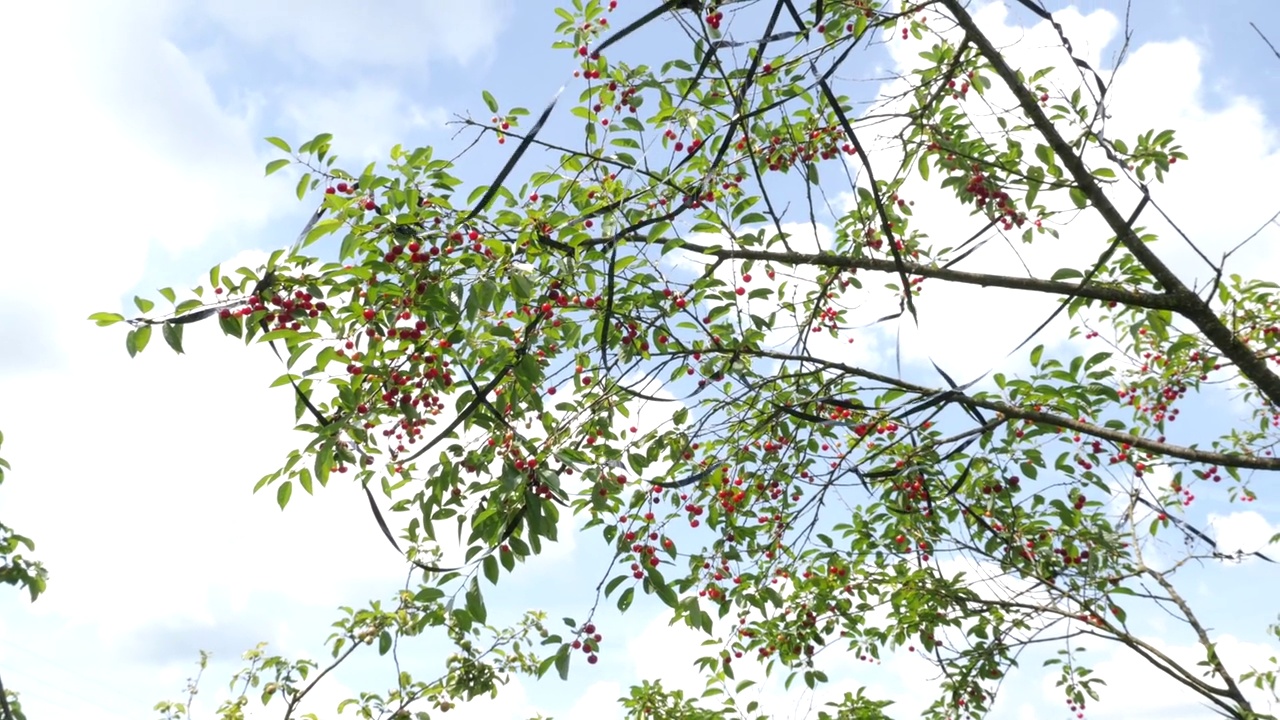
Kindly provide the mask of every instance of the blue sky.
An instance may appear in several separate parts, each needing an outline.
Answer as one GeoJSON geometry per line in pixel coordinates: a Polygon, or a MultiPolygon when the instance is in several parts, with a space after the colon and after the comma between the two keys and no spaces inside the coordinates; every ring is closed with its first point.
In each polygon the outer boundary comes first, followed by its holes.
{"type": "MultiPolygon", "coordinates": [[[[190,331],[188,357],[173,358],[162,347],[129,361],[119,332],[95,328],[83,318],[162,285],[193,285],[212,264],[252,264],[292,239],[312,208],[294,200],[288,174],[262,179],[262,165],[275,155],[262,136],[302,139],[327,130],[350,167],[381,158],[394,143],[439,145],[446,156],[470,139],[445,122],[468,112],[487,117],[479,91],[488,88],[502,103],[539,109],[571,74],[573,60],[548,48],[555,22],[550,3],[491,0],[381,3],[376,10],[341,2],[128,0],[114,3],[33,3],[0,9],[0,53],[12,99],[0,153],[14,169],[5,198],[10,223],[0,253],[0,418],[13,470],[0,496],[0,517],[35,539],[52,575],[48,594],[32,606],[17,593],[0,594],[0,670],[7,686],[19,688],[32,718],[106,720],[146,717],[156,700],[176,697],[201,648],[216,652],[204,697],[218,697],[243,650],[264,639],[285,653],[316,652],[337,606],[389,595],[405,581],[405,570],[369,520],[358,488],[336,484],[279,512],[271,498],[248,493],[295,445],[291,395],[266,388],[280,368],[265,348],[244,349],[201,328],[190,331]]],[[[1273,181],[1280,172],[1280,63],[1247,25],[1250,20],[1280,42],[1280,5],[1230,2],[1208,14],[1200,2],[1133,2],[1131,62],[1121,71],[1115,110],[1120,128],[1174,127],[1182,133],[1193,167],[1157,192],[1185,227],[1210,247],[1230,247],[1280,209],[1273,181]]],[[[697,657],[698,637],[666,627],[657,606],[638,604],[629,615],[596,620],[606,638],[598,667],[577,666],[570,683],[515,684],[492,704],[463,708],[454,717],[523,718],[539,712],[573,720],[613,716],[613,699],[641,677],[699,690],[680,658],[697,657]]],[[[1184,582],[1223,638],[1223,653],[1250,662],[1280,650],[1265,644],[1264,626],[1277,618],[1280,574],[1256,562],[1191,570],[1184,582]]],[[[992,295],[938,295],[920,332],[904,329],[903,350],[911,364],[933,357],[965,377],[991,368],[1035,323],[1037,308],[1019,308],[1005,328],[970,328],[967,309],[992,295]]],[[[586,536],[563,544],[500,586],[499,619],[537,606],[557,618],[584,615],[606,559],[586,536]]],[[[1204,718],[1205,712],[1111,649],[1097,648],[1098,661],[1117,675],[1091,718],[1204,718]]],[[[1208,499],[1193,512],[1226,545],[1258,550],[1280,527],[1280,499],[1260,488],[1262,499],[1245,509],[1208,499]]],[[[1088,0],[1061,14],[1072,40],[1106,68],[1113,61],[1124,4],[1088,0]]],[[[930,685],[917,660],[906,656],[874,667],[849,662],[836,677],[840,692],[863,683],[910,706],[930,685]]],[[[978,14],[1031,65],[1061,64],[1028,17],[994,5],[978,14]]],[[[1059,696],[1033,672],[1009,690],[994,718],[1061,717],[1059,696]]],[[[891,44],[867,55],[862,76],[880,77],[910,61],[916,49],[891,44]]],[[[1269,229],[1246,267],[1259,275],[1280,276],[1280,228],[1269,229]]],[[[509,148],[483,141],[459,173],[478,182],[499,167],[509,148]]],[[[810,698],[768,686],[760,697],[780,717],[804,717],[810,698]]],[[[890,363],[893,335],[870,332],[856,350],[867,363],[890,363]]],[[[1175,655],[1185,652],[1185,638],[1153,616],[1142,627],[1175,655]]],[[[384,676],[370,663],[337,678],[349,688],[384,676]]],[[[1209,398],[1200,424],[1234,412],[1227,400],[1209,398]]],[[[549,128],[562,138],[576,131],[565,112],[549,128]]],[[[649,4],[623,0],[615,26],[649,4]]],[[[666,39],[655,29],[637,47],[661,50],[666,39]]],[[[848,93],[871,96],[883,88],[866,82],[848,93]]],[[[329,712],[340,687],[321,694],[329,712]]]]}

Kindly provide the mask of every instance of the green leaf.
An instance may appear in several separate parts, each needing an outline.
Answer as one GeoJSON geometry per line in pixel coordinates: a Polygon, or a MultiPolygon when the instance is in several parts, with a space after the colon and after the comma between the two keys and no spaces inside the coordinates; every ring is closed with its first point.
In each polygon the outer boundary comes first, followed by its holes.
{"type": "Polygon", "coordinates": [[[568,646],[564,646],[561,651],[555,657],[555,667],[561,679],[568,680],[570,658],[568,650],[568,646]]]}
{"type": "Polygon", "coordinates": [[[499,577],[499,567],[497,559],[492,554],[484,558],[483,565],[483,571],[486,578],[490,583],[496,585],[499,577]]]}
{"type": "Polygon", "coordinates": [[[393,643],[393,637],[389,631],[383,631],[379,637],[379,655],[386,655],[391,650],[393,643]]]}
{"type": "Polygon", "coordinates": [[[166,342],[176,353],[181,354],[184,352],[182,345],[183,330],[184,326],[165,322],[162,327],[162,334],[166,342]]]}
{"type": "Polygon", "coordinates": [[[678,597],[674,590],[666,583],[664,578],[654,570],[650,570],[646,575],[645,581],[653,590],[665,604],[674,609],[679,605],[678,597]]]}
{"type": "Polygon", "coordinates": [[[220,313],[218,317],[220,327],[225,334],[240,337],[243,333],[243,324],[241,316],[232,313],[229,317],[223,317],[220,313]]]}
{"type": "Polygon", "coordinates": [[[291,497],[292,491],[292,481],[286,481],[277,488],[277,503],[282,510],[286,507],[291,497]]]}
{"type": "Polygon", "coordinates": [[[143,325],[130,333],[126,341],[131,357],[143,351],[148,344],[152,333],[152,326],[148,325],[143,325]]]}
{"type": "Polygon", "coordinates": [[[1042,187],[1045,173],[1041,167],[1037,166],[1032,166],[1028,169],[1027,190],[1025,198],[1025,205],[1029,208],[1033,207],[1040,191],[1042,187]]]}
{"type": "Polygon", "coordinates": [[[154,303],[147,299],[135,295],[134,301],[136,305],[143,314],[148,313],[154,307],[154,303]]]}
{"type": "Polygon", "coordinates": [[[612,579],[611,579],[605,588],[605,595],[606,597],[610,596],[615,589],[628,579],[628,576],[624,575],[620,575],[612,579]]]}
{"type": "Polygon", "coordinates": [[[278,159],[270,161],[266,166],[265,175],[269,176],[290,164],[293,160],[287,159],[278,159]]]}
{"type": "Polygon", "coordinates": [[[478,579],[473,577],[465,596],[465,600],[467,612],[479,623],[484,623],[487,617],[487,612],[479,586],[478,579]]]}
{"type": "Polygon", "coordinates": [[[485,103],[489,110],[494,113],[498,113],[499,106],[493,95],[487,91],[482,91],[482,96],[485,103]]]}
{"type": "Polygon", "coordinates": [[[102,327],[109,326],[125,320],[125,316],[115,313],[100,312],[90,315],[88,319],[96,322],[97,326],[102,327]]]}
{"type": "Polygon", "coordinates": [[[1088,199],[1085,193],[1080,189],[1076,187],[1070,187],[1069,192],[1070,196],[1077,209],[1084,209],[1088,204],[1088,199]]]}
{"type": "Polygon", "coordinates": [[[624,612],[628,610],[632,603],[634,598],[634,587],[627,587],[619,597],[617,602],[617,606],[620,611],[624,612]]]}
{"type": "Polygon", "coordinates": [[[283,151],[283,152],[292,154],[292,150],[287,142],[278,137],[266,137],[265,140],[269,143],[283,151]]]}

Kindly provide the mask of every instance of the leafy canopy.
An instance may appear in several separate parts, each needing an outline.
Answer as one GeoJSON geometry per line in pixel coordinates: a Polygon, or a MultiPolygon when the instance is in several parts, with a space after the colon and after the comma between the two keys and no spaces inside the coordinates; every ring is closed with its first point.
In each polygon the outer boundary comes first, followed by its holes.
{"type": "MultiPolygon", "coordinates": [[[[1050,643],[1045,662],[1074,710],[1097,700],[1100,683],[1076,648],[1083,635],[1119,643],[1231,718],[1259,718],[1245,682],[1274,690],[1275,669],[1228,668],[1175,583],[1185,562],[1225,558],[1185,512],[1195,494],[1252,503],[1254,482],[1278,470],[1280,312],[1275,283],[1241,274],[1223,257],[1209,286],[1190,287],[1166,258],[1168,242],[1147,230],[1157,195],[1148,188],[1187,160],[1171,129],[1121,139],[1102,132],[1108,81],[1062,43],[1062,70],[1015,67],[957,0],[900,6],[865,0],[747,3],[666,2],[616,30],[612,3],[578,1],[557,11],[556,45],[579,62],[566,90],[537,115],[484,91],[488,117],[459,120],[477,138],[513,149],[499,176],[474,185],[438,147],[392,148],[388,163],[344,170],[327,133],[295,146],[278,137],[267,173],[298,171],[297,197],[321,202],[297,241],[260,268],[212,272],[190,300],[162,289],[171,312],[130,321],[128,352],[145,350],[155,328],[180,353],[185,324],[208,319],[247,343],[270,343],[283,362],[307,442],[257,484],[285,507],[299,488],[310,494],[336,476],[362,484],[386,538],[422,571],[417,586],[364,610],[344,609],[324,664],[252,652],[221,718],[239,717],[251,687],[292,716],[326,669],[367,644],[383,654],[408,652],[404,639],[443,630],[455,647],[440,678],[420,679],[401,671],[387,690],[352,697],[360,717],[423,717],[497,689],[513,673],[567,677],[572,664],[608,656],[594,622],[605,597],[623,612],[664,603],[673,619],[707,636],[707,695],[696,700],[645,681],[620,700],[630,718],[760,717],[735,680],[735,665],[754,661],[812,689],[827,681],[830,657],[917,653],[940,668],[929,718],[982,717],[1025,649],[1050,643]],[[928,372],[890,356],[858,361],[857,342],[873,330],[917,323],[930,309],[930,288],[954,284],[997,288],[1054,302],[1002,371],[953,380],[945,353],[928,372]],[[553,632],[535,610],[513,628],[488,627],[487,591],[555,541],[566,513],[613,554],[586,617],[553,632]],[[870,44],[914,42],[923,61],[867,109],[843,79],[870,44]],[[1203,667],[1175,662],[1130,629],[1129,615],[1158,604],[1198,637],[1203,667]],[[1033,250],[1047,243],[1074,242],[1073,263],[1049,271],[1007,275],[973,262],[991,238],[1033,250]],[[1236,418],[1193,437],[1171,432],[1184,404],[1227,388],[1236,393],[1236,418]],[[582,131],[572,148],[544,139],[544,123],[567,113],[582,131]],[[916,196],[959,219],[943,232],[916,221],[916,196]],[[1180,555],[1152,557],[1153,542],[1171,533],[1187,542],[1180,555]],[[461,557],[441,557],[442,531],[464,529],[461,557]],[[376,509],[374,492],[395,499],[387,518],[376,509]],[[663,33],[664,44],[643,45],[644,33],[663,33]],[[1077,222],[1104,230],[1071,236],[1077,222]]],[[[881,718],[891,702],[857,692],[822,708],[821,718],[881,718]]],[[[975,338],[1001,317],[972,317],[975,338]]],[[[188,706],[164,702],[161,712],[182,717],[188,706]]],[[[101,312],[92,318],[107,326],[125,318],[101,312]]]]}

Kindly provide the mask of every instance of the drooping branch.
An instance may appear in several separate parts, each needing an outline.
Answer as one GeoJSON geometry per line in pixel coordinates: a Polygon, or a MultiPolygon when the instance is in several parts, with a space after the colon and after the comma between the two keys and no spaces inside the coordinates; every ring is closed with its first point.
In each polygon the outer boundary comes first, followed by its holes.
{"type": "Polygon", "coordinates": [[[1148,567],[1146,571],[1165,591],[1176,605],[1184,618],[1196,634],[1198,641],[1206,652],[1206,660],[1213,673],[1217,674],[1225,684],[1230,697],[1245,712],[1252,713],[1251,705],[1222,661],[1205,628],[1191,608],[1168,580],[1165,574],[1148,567]]]}
{"type": "Polygon", "coordinates": [[[844,374],[874,381],[924,397],[946,397],[948,402],[969,405],[999,413],[1008,418],[1020,419],[1073,431],[1099,439],[1132,447],[1159,455],[1199,463],[1246,469],[1280,471],[1280,459],[1209,451],[1158,441],[1054,413],[1017,406],[1007,402],[976,397],[956,390],[929,387],[866,369],[818,357],[765,350],[745,351],[739,348],[716,348],[700,348],[701,354],[740,353],[745,356],[819,365],[844,374]]]}
{"type": "Polygon", "coordinates": [[[1191,321],[1222,354],[1236,364],[1240,372],[1274,405],[1280,406],[1280,377],[1223,322],[1208,304],[1182,282],[1178,276],[1138,235],[1126,221],[1086,166],[1082,157],[1061,134],[1041,107],[1037,98],[1019,77],[1018,73],[979,28],[959,0],[941,0],[1015,97],[1026,115],[1071,175],[1078,187],[1123,245],[1160,284],[1166,294],[1174,303],[1172,310],[1191,321]]]}

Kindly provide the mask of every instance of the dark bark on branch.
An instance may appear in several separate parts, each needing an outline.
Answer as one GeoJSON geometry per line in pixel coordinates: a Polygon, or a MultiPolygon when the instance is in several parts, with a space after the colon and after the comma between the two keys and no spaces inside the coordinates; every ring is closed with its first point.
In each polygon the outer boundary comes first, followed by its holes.
{"type": "MultiPolygon", "coordinates": [[[[917,276],[986,287],[997,287],[1064,296],[1074,296],[1156,310],[1176,311],[1181,305],[1179,300],[1167,294],[1146,292],[1092,284],[1081,284],[1028,277],[1018,277],[971,272],[904,262],[901,267],[908,276],[917,276]]],[[[715,248],[683,241],[682,248],[719,260],[731,259],[775,262],[797,266],[806,265],[844,269],[860,269],[898,274],[899,264],[890,259],[863,258],[827,253],[776,252],[761,250],[715,248]]]]}

